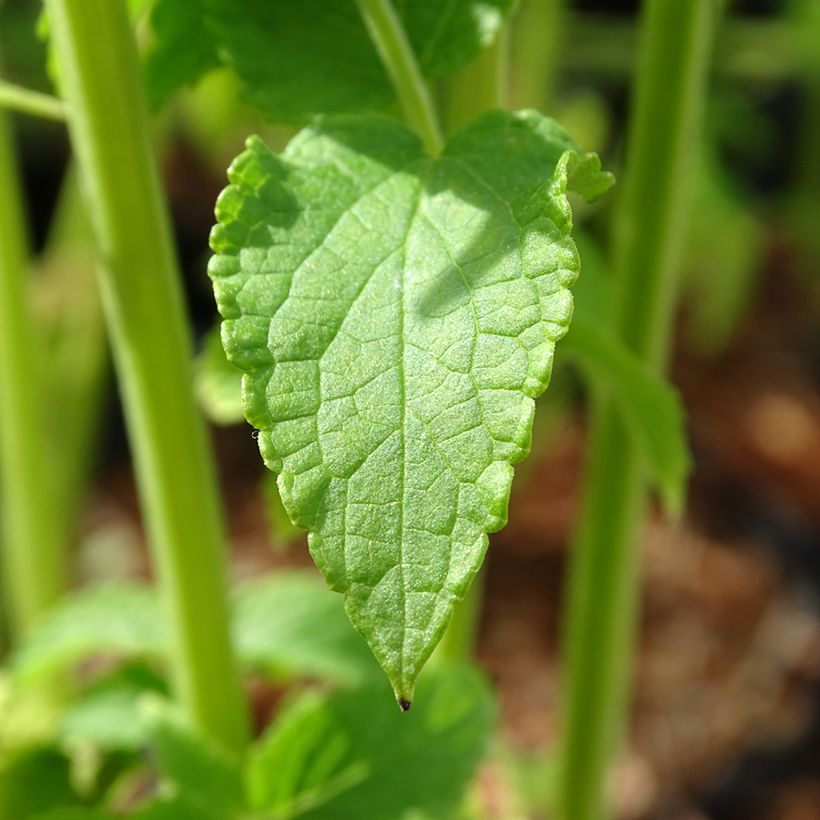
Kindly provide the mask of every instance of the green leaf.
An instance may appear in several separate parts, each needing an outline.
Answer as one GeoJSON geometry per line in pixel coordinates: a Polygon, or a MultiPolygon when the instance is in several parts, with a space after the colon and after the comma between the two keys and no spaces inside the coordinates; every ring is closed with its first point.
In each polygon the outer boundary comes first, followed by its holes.
{"type": "Polygon", "coordinates": [[[0,771],[0,818],[20,820],[60,808],[78,805],[80,801],[71,784],[70,762],[66,756],[53,748],[33,748],[4,761],[0,771]]]}
{"type": "Polygon", "coordinates": [[[678,519],[682,512],[687,480],[691,467],[691,459],[685,432],[685,416],[678,393],[671,384],[653,375],[643,363],[612,334],[579,316],[575,316],[571,330],[562,346],[562,350],[577,357],[585,374],[594,388],[610,392],[614,398],[630,432],[640,448],[662,500],[669,514],[678,519]]]}
{"type": "Polygon", "coordinates": [[[174,792],[205,816],[218,820],[229,820],[240,812],[244,802],[243,788],[239,767],[227,754],[209,740],[196,734],[184,721],[171,704],[158,698],[149,696],[141,705],[141,711],[158,768],[172,787],[174,792]]]}
{"type": "Polygon", "coordinates": [[[405,817],[411,809],[437,817],[451,817],[454,808],[468,786],[483,755],[493,729],[495,713],[493,699],[482,677],[473,668],[440,666],[426,674],[419,683],[419,702],[407,716],[400,713],[378,686],[340,692],[327,697],[308,696],[284,712],[251,752],[248,767],[248,787],[252,808],[267,810],[270,819],[307,817],[316,820],[363,817],[385,820],[405,817]]]}
{"type": "Polygon", "coordinates": [[[231,425],[244,421],[241,393],[241,382],[242,372],[227,360],[219,335],[218,328],[215,328],[206,335],[202,351],[196,360],[194,376],[195,388],[200,404],[211,422],[222,425],[231,425]]]}
{"type": "Polygon", "coordinates": [[[293,525],[282,503],[275,475],[266,470],[262,482],[262,492],[265,503],[266,516],[272,545],[275,549],[284,551],[293,541],[302,539],[303,531],[293,525]]]}
{"type": "Polygon", "coordinates": [[[669,382],[654,375],[617,337],[611,328],[609,284],[604,275],[604,262],[596,246],[588,238],[577,239],[582,261],[582,273],[575,291],[575,312],[571,328],[561,344],[561,352],[576,360],[594,392],[605,392],[612,395],[626,424],[642,453],[654,483],[670,516],[679,517],[682,511],[691,462],[685,426],[685,415],[678,393],[669,382]]]}
{"type": "Polygon", "coordinates": [[[193,84],[207,72],[220,65],[216,41],[208,24],[203,0],[158,0],[153,6],[150,17],[153,38],[144,61],[144,76],[151,108],[157,110],[175,90],[183,86],[193,84]]]}
{"type": "Polygon", "coordinates": [[[704,145],[699,166],[694,206],[691,211],[686,250],[686,266],[689,273],[687,284],[690,295],[688,308],[689,335],[698,352],[714,356],[726,348],[749,309],[754,296],[760,266],[767,240],[766,232],[760,220],[753,214],[749,196],[734,187],[721,163],[715,146],[704,145]]]}
{"type": "Polygon", "coordinates": [[[342,684],[360,683],[378,674],[378,668],[361,637],[354,631],[345,615],[341,600],[336,596],[328,595],[325,585],[315,576],[295,572],[278,574],[250,584],[239,590],[235,599],[233,628],[235,644],[243,663],[276,676],[311,676],[342,684]]]}
{"type": "MultiPolygon", "coordinates": [[[[66,808],[51,811],[31,817],[30,820],[116,820],[115,815],[95,809],[79,808],[66,808]]],[[[179,818],[179,820],[184,820],[184,818],[179,818]]]]}
{"type": "Polygon", "coordinates": [[[310,529],[309,548],[331,587],[346,594],[346,610],[389,676],[400,701],[411,701],[414,682],[482,561],[488,533],[504,526],[513,465],[527,454],[535,399],[547,386],[555,341],[566,331],[572,308],[569,290],[578,268],[565,189],[577,174],[586,189],[602,187],[597,156],[581,156],[560,126],[536,113],[489,113],[453,137],[437,160],[425,154],[417,137],[397,122],[373,115],[325,120],[296,136],[280,159],[254,137],[229,170],[230,185],[219,198],[210,272],[223,322],[223,341],[230,360],[246,371],[243,384],[246,417],[257,428],[264,461],[278,474],[282,500],[295,524],[310,529]]]}
{"type": "Polygon", "coordinates": [[[167,649],[167,635],[154,593],[148,586],[119,582],[85,589],[65,598],[41,618],[11,661],[12,674],[19,680],[30,680],[44,676],[60,668],[92,655],[111,654],[127,656],[163,657],[167,649]]]}
{"type": "Polygon", "coordinates": [[[127,816],[133,820],[228,820],[230,819],[204,810],[187,798],[182,796],[176,796],[168,798],[162,798],[140,808],[127,816]]]}
{"type": "MultiPolygon", "coordinates": [[[[219,0],[157,0],[152,17],[156,41],[147,58],[147,76],[150,98],[160,103],[175,86],[193,82],[219,60],[233,67],[242,80],[247,98],[275,120],[282,122],[305,122],[318,113],[339,113],[379,107],[393,100],[393,89],[361,19],[354,0],[336,0],[330,8],[325,0],[303,0],[297,3],[275,3],[268,0],[245,0],[241,4],[219,0]]],[[[394,4],[416,54],[422,73],[431,78],[442,76],[465,64],[493,39],[515,4],[514,0],[397,0],[394,4]]]]}
{"type": "Polygon", "coordinates": [[[64,746],[69,748],[86,745],[90,745],[109,751],[135,751],[147,745],[147,735],[144,722],[138,719],[136,706],[140,697],[149,692],[164,694],[164,686],[159,678],[143,667],[134,666],[124,668],[94,685],[66,707],[61,716],[58,727],[58,738],[64,746]]]}

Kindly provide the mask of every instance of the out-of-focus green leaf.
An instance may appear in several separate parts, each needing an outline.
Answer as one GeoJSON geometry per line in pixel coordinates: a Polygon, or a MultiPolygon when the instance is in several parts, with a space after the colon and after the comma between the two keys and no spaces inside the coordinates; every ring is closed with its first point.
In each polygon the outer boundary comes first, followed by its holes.
{"type": "Polygon", "coordinates": [[[262,489],[266,507],[266,516],[272,542],[275,548],[284,548],[291,542],[297,539],[304,538],[305,532],[292,523],[282,502],[275,475],[269,471],[265,470],[262,482],[262,489]]]}
{"type": "Polygon", "coordinates": [[[354,630],[345,614],[342,600],[329,592],[320,578],[310,574],[293,572],[278,574],[249,584],[236,593],[233,624],[235,645],[243,663],[278,677],[308,676],[344,684],[359,683],[379,674],[379,669],[361,636],[354,630]]]}
{"type": "Polygon", "coordinates": [[[242,778],[238,764],[208,739],[197,734],[188,726],[170,703],[148,695],[140,709],[157,766],[173,792],[205,817],[215,820],[228,820],[240,814],[244,801],[242,778]]]}
{"type": "MultiPolygon", "coordinates": [[[[231,816],[225,816],[204,810],[185,796],[178,795],[172,797],[159,799],[138,809],[127,817],[131,820],[231,820],[231,816]]],[[[262,817],[257,820],[264,820],[262,817]]]]}
{"type": "Polygon", "coordinates": [[[167,650],[167,635],[155,595],[148,586],[131,583],[118,582],[82,590],[65,598],[42,616],[11,660],[11,671],[16,679],[28,681],[48,674],[59,668],[90,656],[111,654],[132,657],[163,657],[167,650]]]}
{"type": "Polygon", "coordinates": [[[346,610],[393,683],[397,699],[411,702],[415,678],[442,634],[456,601],[463,595],[483,559],[488,533],[505,525],[513,465],[528,453],[535,398],[547,388],[555,341],[564,334],[572,311],[569,289],[578,269],[567,189],[594,197],[613,182],[594,155],[581,153],[560,125],[535,112],[504,113],[489,112],[453,136],[438,158],[427,156],[417,136],[396,121],[376,115],[327,118],[298,135],[279,158],[256,137],[230,167],[230,186],[220,196],[211,242],[215,253],[209,268],[223,321],[223,338],[229,358],[244,370],[243,395],[247,419],[258,428],[263,458],[278,476],[282,500],[293,522],[309,530],[312,556],[332,587],[346,594],[346,610]]]}
{"type": "Polygon", "coordinates": [[[99,810],[91,808],[67,808],[63,809],[58,809],[27,818],[27,820],[117,820],[115,815],[99,810]]]}
{"type": "Polygon", "coordinates": [[[0,764],[0,818],[11,820],[22,820],[60,808],[66,808],[79,805],[81,801],[71,785],[71,764],[67,757],[55,749],[46,747],[31,749],[13,756],[0,764]]]}
{"type": "Polygon", "coordinates": [[[141,697],[150,692],[164,694],[164,685],[157,675],[142,667],[132,666],[118,671],[94,685],[67,706],[60,717],[57,732],[60,742],[67,748],[90,745],[109,751],[135,751],[146,746],[147,740],[145,724],[139,717],[137,705],[141,697]]]}
{"type": "Polygon", "coordinates": [[[594,390],[608,392],[615,400],[630,432],[639,446],[663,502],[670,515],[679,518],[683,507],[687,479],[691,468],[691,459],[685,433],[685,418],[678,394],[670,383],[655,376],[612,334],[586,319],[576,316],[573,320],[572,328],[562,346],[562,352],[576,357],[594,390]]]}
{"type": "Polygon", "coordinates": [[[631,433],[642,452],[654,483],[669,513],[679,517],[684,503],[686,484],[691,467],[691,459],[685,429],[685,415],[677,392],[670,383],[653,375],[648,369],[611,331],[611,297],[608,283],[604,274],[604,262],[596,246],[589,239],[578,237],[578,245],[582,261],[582,273],[575,288],[575,312],[570,330],[561,344],[561,353],[575,358],[594,393],[599,391],[612,395],[631,433]]]}
{"type": "MultiPolygon", "coordinates": [[[[144,66],[145,79],[150,104],[153,109],[158,109],[177,88],[193,84],[206,73],[220,65],[216,42],[207,21],[203,0],[159,0],[154,4],[150,17],[153,39],[145,57],[144,66]]],[[[241,11],[242,3],[235,3],[235,8],[241,11]]],[[[277,60],[274,55],[268,54],[269,59],[277,60]]]]}
{"type": "Polygon", "coordinates": [[[690,295],[688,316],[690,337],[695,348],[705,355],[717,355],[727,346],[749,307],[754,296],[757,276],[766,238],[762,222],[754,216],[747,198],[734,189],[722,168],[713,148],[705,148],[699,167],[695,202],[691,212],[685,264],[688,277],[687,285],[690,295]]]}
{"type": "MultiPolygon", "coordinates": [[[[392,86],[361,19],[354,0],[303,0],[297,3],[279,3],[268,0],[243,0],[242,4],[222,0],[157,0],[152,16],[155,43],[147,58],[149,96],[158,103],[176,86],[191,83],[220,60],[234,68],[244,84],[246,98],[278,122],[305,122],[318,113],[338,113],[379,107],[394,98],[392,86]]],[[[463,65],[490,43],[514,5],[514,0],[398,0],[393,4],[405,27],[423,73],[432,79],[446,74],[463,65]]]]}
{"type": "Polygon", "coordinates": [[[419,698],[409,714],[401,714],[380,685],[341,692],[324,697],[308,696],[284,712],[251,752],[248,767],[248,787],[252,808],[264,810],[271,819],[304,817],[319,820],[346,818],[378,818],[382,820],[404,819],[411,810],[439,818],[449,817],[467,788],[484,753],[493,728],[495,712],[492,696],[482,676],[472,668],[440,666],[430,670],[419,682],[419,698]]]}
{"type": "Polygon", "coordinates": [[[221,343],[218,326],[210,331],[205,338],[202,351],[197,358],[195,365],[195,388],[200,403],[208,418],[216,424],[229,425],[244,422],[241,389],[242,371],[228,361],[221,343]]]}

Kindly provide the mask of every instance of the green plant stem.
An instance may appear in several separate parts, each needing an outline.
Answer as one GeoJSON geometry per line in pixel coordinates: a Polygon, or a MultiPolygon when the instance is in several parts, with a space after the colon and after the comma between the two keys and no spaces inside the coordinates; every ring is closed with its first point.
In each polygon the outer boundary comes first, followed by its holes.
{"type": "Polygon", "coordinates": [[[158,576],[173,636],[172,670],[178,695],[195,727],[230,749],[242,750],[248,738],[248,717],[230,641],[225,586],[226,556],[214,469],[201,418],[195,406],[191,383],[192,350],[166,211],[152,150],[135,45],[123,0],[47,0],[66,101],[70,108],[69,129],[102,258],[100,281],[103,305],[124,404],[142,504],[158,576]]]}
{"type": "Polygon", "coordinates": [[[11,133],[4,112],[0,111],[0,483],[2,487],[2,546],[8,627],[12,642],[24,634],[38,614],[58,598],[64,589],[66,576],[65,553],[53,511],[53,491],[42,386],[42,348],[37,336],[28,280],[28,255],[25,224],[11,133]]]}
{"type": "Polygon", "coordinates": [[[514,18],[512,38],[516,57],[512,93],[514,109],[533,108],[549,112],[553,107],[555,88],[561,58],[567,8],[567,0],[525,0],[514,18]]]}
{"type": "Polygon", "coordinates": [[[55,512],[63,542],[68,544],[75,535],[79,511],[86,495],[93,462],[97,452],[97,432],[109,380],[110,362],[98,289],[94,277],[96,261],[89,215],[82,197],[76,168],[72,164],[66,172],[42,261],[38,284],[44,293],[43,329],[47,340],[47,358],[44,376],[46,394],[60,397],[59,406],[48,408],[51,412],[48,430],[56,444],[50,464],[55,490],[55,512]]]}
{"type": "MultiPolygon", "coordinates": [[[[723,79],[758,85],[778,85],[805,73],[798,36],[788,21],[764,17],[732,15],[717,33],[717,46],[714,51],[714,72],[723,79]]],[[[568,16],[562,50],[561,68],[566,72],[605,77],[609,83],[631,72],[635,63],[638,33],[631,19],[623,15],[577,12],[568,16]]]]}
{"type": "Polygon", "coordinates": [[[444,145],[434,106],[425,80],[421,73],[411,46],[390,0],[355,0],[372,39],[396,90],[403,111],[408,121],[420,134],[428,151],[435,156],[444,145]]]}
{"type": "MultiPolygon", "coordinates": [[[[605,781],[625,720],[639,591],[639,547],[641,527],[646,511],[647,486],[639,455],[611,399],[604,395],[593,409],[581,523],[571,561],[563,643],[566,663],[564,686],[564,729],[558,815],[563,820],[598,820],[605,815],[605,781]]],[[[655,372],[663,371],[667,359],[692,166],[704,96],[710,41],[716,9],[715,0],[691,0],[685,3],[647,0],[644,12],[623,189],[616,217],[613,251],[616,328],[628,346],[655,372]]]]}
{"type": "Polygon", "coordinates": [[[0,108],[6,108],[15,110],[19,112],[54,120],[61,121],[66,120],[66,110],[63,101],[50,95],[28,89],[0,80],[0,108]]]}
{"type": "Polygon", "coordinates": [[[472,61],[449,79],[447,91],[447,130],[451,133],[488,110],[504,106],[508,81],[508,39],[506,30],[502,29],[493,42],[472,61]]]}

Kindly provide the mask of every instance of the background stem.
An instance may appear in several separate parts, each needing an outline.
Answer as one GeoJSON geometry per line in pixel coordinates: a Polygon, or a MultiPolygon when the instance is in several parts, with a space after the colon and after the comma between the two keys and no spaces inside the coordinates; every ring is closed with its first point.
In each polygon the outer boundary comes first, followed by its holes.
{"type": "Polygon", "coordinates": [[[418,131],[430,153],[435,155],[442,149],[443,141],[435,110],[430,94],[400,20],[389,0],[355,0],[375,46],[393,83],[403,111],[410,125],[418,131]]]}
{"type": "MultiPolygon", "coordinates": [[[[596,820],[605,815],[605,780],[625,719],[639,592],[639,549],[641,525],[645,516],[647,487],[639,456],[610,398],[604,395],[593,409],[584,500],[571,562],[563,642],[566,665],[564,688],[564,729],[558,815],[564,820],[596,820]]],[[[663,371],[667,359],[688,193],[704,96],[709,47],[716,8],[715,0],[691,0],[685,3],[647,0],[644,11],[623,188],[616,215],[613,254],[616,329],[625,342],[655,372],[663,371]]]]}
{"type": "Polygon", "coordinates": [[[0,80],[0,108],[10,108],[31,115],[59,121],[65,120],[66,114],[64,102],[53,96],[25,88],[0,80]]]}
{"type": "Polygon", "coordinates": [[[4,112],[0,110],[0,485],[2,489],[2,550],[5,581],[3,599],[7,608],[9,636],[13,641],[25,632],[38,614],[56,600],[64,589],[66,580],[66,552],[54,509],[45,407],[45,395],[42,389],[42,341],[37,335],[28,278],[28,255],[25,224],[10,127],[4,112]]]}
{"type": "Polygon", "coordinates": [[[561,58],[563,54],[562,44],[567,12],[567,0],[525,0],[514,18],[512,36],[516,57],[516,64],[522,69],[514,73],[512,88],[512,100],[515,109],[533,108],[552,113],[561,58]]]}
{"type": "Polygon", "coordinates": [[[466,66],[458,71],[449,79],[447,87],[447,130],[451,133],[490,109],[504,107],[506,103],[508,80],[508,40],[506,28],[500,31],[493,42],[466,66]]]}
{"type": "Polygon", "coordinates": [[[47,428],[53,444],[50,466],[55,491],[54,506],[62,539],[68,544],[75,536],[78,517],[87,493],[98,444],[97,435],[109,386],[110,360],[97,284],[94,278],[96,261],[90,222],[75,167],[71,164],[65,175],[44,252],[39,265],[38,287],[41,292],[42,325],[47,347],[44,380],[45,394],[60,397],[59,406],[49,408],[47,428]]]}
{"type": "Polygon", "coordinates": [[[177,692],[191,720],[200,730],[235,751],[244,747],[248,732],[248,716],[229,639],[225,584],[226,558],[214,470],[201,418],[195,406],[191,384],[192,351],[166,211],[152,152],[135,45],[123,0],[47,0],[69,118],[70,132],[102,257],[100,282],[103,304],[123,400],[142,503],[157,572],[173,636],[172,671],[177,692]]]}

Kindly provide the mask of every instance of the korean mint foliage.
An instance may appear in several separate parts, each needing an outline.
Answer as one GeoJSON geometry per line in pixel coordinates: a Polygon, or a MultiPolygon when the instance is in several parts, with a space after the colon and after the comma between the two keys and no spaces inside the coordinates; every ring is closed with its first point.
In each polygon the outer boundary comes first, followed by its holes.
{"type": "MultiPolygon", "coordinates": [[[[0,820],[331,820],[624,820],[628,817],[750,816],[750,803],[727,798],[759,739],[777,750],[807,727],[819,619],[790,584],[814,585],[811,565],[780,557],[820,532],[805,484],[816,442],[809,370],[817,324],[807,319],[816,254],[817,15],[810,0],[750,16],[743,1],[605,3],[586,0],[13,0],[0,10],[0,820]],[[775,461],[782,486],[758,473],[775,461]]],[[[775,820],[786,798],[761,775],[760,820],[775,820]]]]}

